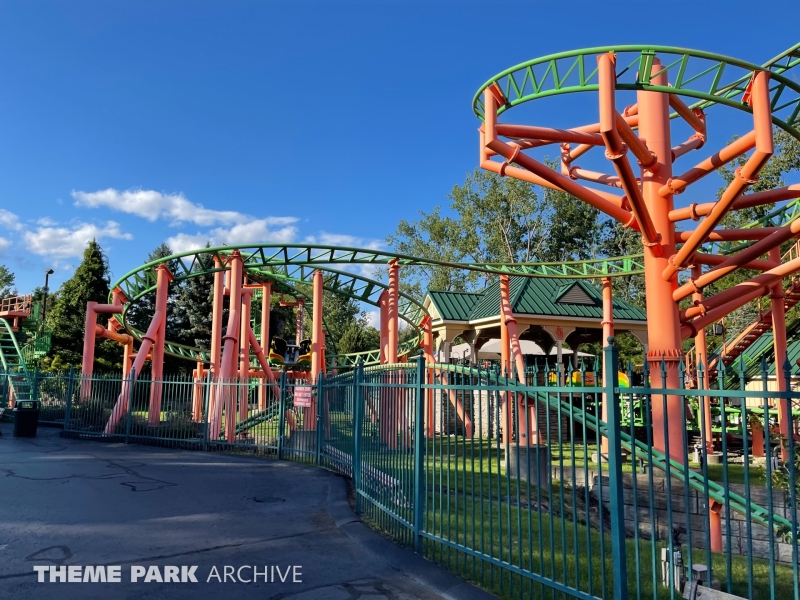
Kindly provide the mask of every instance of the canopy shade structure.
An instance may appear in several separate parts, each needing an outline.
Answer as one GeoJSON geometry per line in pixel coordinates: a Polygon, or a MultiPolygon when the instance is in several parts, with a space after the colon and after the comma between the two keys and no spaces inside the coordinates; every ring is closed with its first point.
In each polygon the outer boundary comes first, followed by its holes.
{"type": "MultiPolygon", "coordinates": [[[[500,358],[500,339],[491,339],[482,346],[477,352],[477,358],[491,360],[500,358]]],[[[539,345],[532,341],[528,340],[520,340],[520,346],[523,355],[550,356],[557,356],[557,348],[553,347],[548,355],[539,345]]],[[[450,353],[451,358],[460,359],[469,358],[471,354],[470,344],[466,343],[462,343],[452,347],[450,353]]],[[[574,350],[563,349],[561,354],[565,356],[574,354],[574,350]]],[[[582,357],[594,357],[594,355],[583,352],[577,352],[577,356],[582,357]]],[[[437,354],[437,361],[443,353],[440,350],[437,354]]]]}

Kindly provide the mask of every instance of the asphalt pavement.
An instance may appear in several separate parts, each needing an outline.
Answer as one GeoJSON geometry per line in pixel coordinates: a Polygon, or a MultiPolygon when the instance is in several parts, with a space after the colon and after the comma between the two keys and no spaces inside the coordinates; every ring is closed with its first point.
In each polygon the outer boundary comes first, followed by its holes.
{"type": "Polygon", "coordinates": [[[363,524],[348,504],[346,481],[336,474],[314,467],[276,460],[67,439],[59,437],[60,430],[40,427],[36,438],[13,438],[11,423],[0,424],[0,597],[24,600],[53,599],[224,599],[393,600],[446,598],[480,600],[494,597],[387,539],[363,524]]]}

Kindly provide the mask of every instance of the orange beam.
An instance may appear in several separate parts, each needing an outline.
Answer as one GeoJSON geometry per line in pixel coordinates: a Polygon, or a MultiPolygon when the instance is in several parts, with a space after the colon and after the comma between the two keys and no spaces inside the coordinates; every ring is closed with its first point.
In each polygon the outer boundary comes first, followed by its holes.
{"type": "Polygon", "coordinates": [[[672,158],[673,162],[678,158],[693,150],[698,149],[704,145],[705,141],[706,140],[697,135],[694,135],[686,141],[672,148],[672,158]]]}
{"type": "Polygon", "coordinates": [[[497,123],[496,128],[497,134],[513,138],[536,138],[552,142],[565,142],[583,144],[589,144],[597,146],[603,145],[603,139],[599,134],[587,133],[570,130],[531,126],[497,123]]]}
{"type": "MultiPolygon", "coordinates": [[[[628,226],[638,230],[638,225],[634,227],[635,219],[633,215],[619,206],[610,202],[594,191],[584,187],[570,179],[554,171],[545,165],[520,152],[519,148],[514,148],[497,139],[487,142],[487,146],[505,158],[510,162],[514,162],[538,177],[548,182],[557,188],[573,195],[628,226]]],[[[507,167],[501,174],[512,175],[507,167]]]]}
{"type": "MultiPolygon", "coordinates": [[[[800,197],[800,184],[794,184],[792,185],[765,191],[744,195],[740,197],[733,203],[732,210],[736,210],[758,206],[793,199],[800,197]]],[[[715,205],[714,202],[701,204],[693,204],[688,207],[674,210],[670,212],[670,221],[676,221],[691,219],[696,220],[703,216],[707,215],[715,205]]]]}
{"type": "Polygon", "coordinates": [[[756,141],[756,131],[752,131],[738,139],[683,174],[673,177],[663,186],[659,190],[659,194],[663,197],[673,194],[679,194],[689,185],[695,182],[753,148],[756,141]]]}
{"type": "MultiPolygon", "coordinates": [[[[606,156],[612,161],[637,223],[642,234],[643,243],[656,257],[664,253],[660,243],[661,236],[656,230],[646,206],[637,180],[625,155],[626,147],[617,129],[617,118],[624,121],[615,110],[615,88],[616,82],[614,54],[608,53],[597,57],[598,67],[601,136],[607,148],[606,156]]],[[[651,166],[657,161],[645,146],[639,149],[651,166]]],[[[635,138],[639,144],[643,145],[630,130],[630,137],[635,138]]]]}
{"type": "Polygon", "coordinates": [[[676,302],[691,295],[696,289],[704,287],[725,276],[751,261],[768,252],[773,248],[778,247],[784,242],[800,234],[800,219],[799,219],[783,227],[767,237],[732,256],[713,269],[705,273],[696,280],[692,280],[677,288],[673,293],[673,298],[676,302]]]}
{"type": "Polygon", "coordinates": [[[761,292],[757,295],[762,295],[769,286],[782,278],[800,270],[800,258],[796,258],[771,269],[751,279],[736,285],[703,301],[702,305],[693,306],[682,311],[681,318],[688,319],[703,314],[708,315],[712,309],[716,309],[729,303],[736,302],[742,297],[746,296],[750,291],[755,289],[761,292]]]}
{"type": "Polygon", "coordinates": [[[693,110],[686,105],[676,94],[669,94],[669,104],[697,133],[705,138],[706,134],[706,126],[703,113],[700,109],[693,110]]]}
{"type": "Polygon", "coordinates": [[[586,170],[576,166],[577,167],[571,167],[568,172],[569,177],[573,179],[579,179],[619,188],[623,187],[619,177],[615,176],[588,170],[586,170]]]}
{"type": "Polygon", "coordinates": [[[678,270],[685,266],[692,256],[704,242],[709,234],[718,224],[730,208],[733,202],[744,192],[747,187],[756,181],[760,171],[774,153],[769,90],[769,73],[763,71],[755,74],[753,82],[753,116],[756,139],[756,150],[743,166],[736,169],[734,178],[707,217],[697,227],[686,242],[677,252],[664,270],[662,276],[668,282],[678,270]]]}
{"type": "MultiPolygon", "coordinates": [[[[708,236],[708,241],[738,241],[761,240],[778,231],[781,228],[773,227],[767,227],[763,228],[727,229],[712,231],[708,236]]],[[[676,233],[677,241],[684,242],[689,239],[693,231],[683,231],[676,233]]]]}
{"type": "MultiPolygon", "coordinates": [[[[718,265],[728,260],[729,256],[722,255],[706,254],[697,252],[692,259],[695,264],[702,265],[718,265]]],[[[781,264],[766,260],[754,260],[741,265],[741,268],[764,271],[767,271],[781,264]]]]}

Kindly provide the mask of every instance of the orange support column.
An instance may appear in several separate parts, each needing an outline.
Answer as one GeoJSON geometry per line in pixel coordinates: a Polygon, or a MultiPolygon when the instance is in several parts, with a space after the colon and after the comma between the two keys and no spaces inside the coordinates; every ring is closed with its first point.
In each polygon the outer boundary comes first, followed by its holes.
{"type": "Polygon", "coordinates": [[[389,294],[388,290],[384,290],[380,295],[378,300],[379,314],[380,352],[380,363],[385,365],[388,361],[388,325],[389,319],[388,310],[388,298],[389,294]]]}
{"type": "MultiPolygon", "coordinates": [[[[722,506],[708,497],[710,546],[712,552],[723,552],[721,515],[722,506]]],[[[707,345],[705,327],[700,327],[695,338],[696,365],[702,364],[706,375],[702,384],[706,388],[711,387],[708,378],[708,370],[707,345]]],[[[700,428],[705,431],[706,449],[707,454],[713,453],[713,437],[711,416],[710,397],[706,396],[703,400],[703,410],[700,416],[700,428]]],[[[692,270],[692,278],[697,279],[702,273],[701,265],[695,265],[692,270]]],[[[693,294],[692,298],[695,303],[703,301],[703,293],[698,291],[693,294]]],[[[698,376],[698,392],[700,389],[700,381],[698,376]]]]}
{"type": "Polygon", "coordinates": [[[248,418],[249,408],[248,404],[249,400],[250,347],[249,343],[248,332],[250,325],[252,290],[251,288],[247,288],[242,291],[242,302],[239,345],[239,371],[238,376],[239,382],[238,387],[239,416],[239,420],[243,421],[248,418]]]}
{"type": "Polygon", "coordinates": [[[87,303],[85,320],[84,343],[82,361],[81,374],[82,380],[80,396],[81,400],[89,399],[91,393],[91,381],[93,370],[96,336],[96,329],[97,315],[95,311],[95,306],[99,303],[91,301],[87,303]]]}
{"type": "Polygon", "coordinates": [[[304,318],[304,309],[305,299],[299,298],[301,299],[297,299],[296,312],[296,334],[295,343],[299,346],[303,339],[305,321],[304,318]]]}
{"type": "MultiPolygon", "coordinates": [[[[516,370],[517,378],[521,383],[525,384],[525,373],[524,362],[516,327],[516,320],[513,315],[510,300],[510,283],[508,275],[500,275],[500,294],[501,312],[505,318],[505,328],[507,332],[511,354],[516,370]]],[[[524,395],[517,395],[518,444],[523,445],[532,445],[538,443],[538,417],[535,413],[535,407],[525,407],[524,395]]]]}
{"type": "Polygon", "coordinates": [[[193,395],[193,403],[192,418],[194,422],[202,422],[203,402],[203,386],[205,373],[204,368],[204,363],[198,359],[196,368],[193,374],[194,378],[193,395]]]}
{"type": "MultiPolygon", "coordinates": [[[[260,331],[261,347],[268,358],[269,355],[269,326],[271,306],[271,292],[272,286],[270,280],[262,285],[262,294],[261,317],[260,331]]],[[[261,384],[259,387],[259,410],[266,410],[267,406],[268,389],[266,383],[266,377],[261,379],[261,384]]]]}
{"type": "Polygon", "coordinates": [[[391,364],[398,363],[399,322],[399,265],[397,259],[393,259],[389,264],[388,314],[387,361],[391,364]]]}
{"type": "MultiPolygon", "coordinates": [[[[642,191],[646,207],[661,238],[662,252],[645,251],[644,256],[649,348],[647,357],[654,386],[659,386],[662,360],[666,361],[667,371],[666,387],[674,389],[680,388],[678,365],[682,357],[681,342],[681,325],[677,305],[671,297],[677,283],[677,274],[665,281],[661,274],[670,267],[670,258],[676,253],[674,227],[668,216],[674,205],[672,195],[661,196],[658,191],[667,184],[672,174],[669,94],[641,90],[637,94],[639,114],[639,134],[658,161],[652,169],[642,169],[642,191]]],[[[682,446],[684,423],[682,416],[680,396],[668,396],[665,404],[663,396],[653,395],[651,410],[653,418],[653,438],[655,447],[664,452],[667,437],[671,441],[669,453],[674,460],[684,463],[685,450],[682,446]]],[[[664,87],[668,85],[667,75],[658,58],[654,57],[651,69],[652,83],[664,87]]]]}
{"type": "MultiPolygon", "coordinates": [[[[501,376],[505,377],[510,375],[510,350],[509,337],[505,313],[502,309],[502,301],[501,299],[500,313],[501,331],[500,346],[501,344],[500,353],[501,357],[500,362],[501,376]]],[[[511,433],[513,429],[513,415],[509,405],[509,395],[507,391],[501,394],[501,421],[503,428],[502,439],[503,443],[509,443],[513,440],[511,433]]],[[[501,294],[502,292],[502,278],[501,280],[501,294]]]]}
{"type": "Polygon", "coordinates": [[[241,311],[243,261],[238,250],[234,250],[229,257],[229,270],[228,277],[230,300],[230,306],[226,334],[222,339],[222,350],[220,358],[220,377],[222,384],[215,407],[215,413],[211,415],[210,432],[211,439],[216,440],[219,434],[222,421],[222,412],[224,404],[226,425],[225,430],[227,442],[233,442],[235,437],[235,395],[229,384],[236,374],[236,360],[238,356],[238,340],[241,311]]]}
{"type": "MultiPolygon", "coordinates": [[[[399,327],[399,265],[397,260],[393,259],[389,264],[388,273],[387,321],[387,363],[394,364],[398,362],[399,327]]],[[[387,411],[383,420],[385,424],[385,441],[389,448],[397,448],[398,432],[401,423],[400,412],[402,408],[399,395],[401,391],[399,388],[388,388],[385,395],[387,411]]],[[[396,374],[390,374],[391,382],[396,382],[396,374]]]]}
{"type": "MultiPolygon", "coordinates": [[[[787,392],[786,388],[783,367],[787,359],[787,346],[785,312],[785,298],[782,281],[780,280],[771,286],[770,291],[772,321],[777,388],[780,393],[787,392]]],[[[782,438],[786,439],[794,433],[790,431],[790,401],[786,398],[777,398],[779,431],[782,438]]],[[[781,259],[780,248],[775,248],[770,251],[769,256],[772,261],[779,263],[781,259]]],[[[788,460],[788,446],[782,442],[781,447],[781,454],[782,460],[788,460]]]]}
{"type": "MultiPolygon", "coordinates": [[[[423,335],[423,344],[422,346],[424,359],[426,363],[432,365],[435,361],[433,354],[433,336],[430,316],[426,315],[421,324],[423,335]]],[[[425,411],[427,436],[430,438],[434,437],[435,431],[434,389],[428,389],[425,397],[426,407],[425,411]]],[[[433,383],[433,369],[426,369],[427,375],[428,383],[433,383]]]]}
{"type": "MultiPolygon", "coordinates": [[[[696,365],[703,365],[705,376],[702,384],[707,390],[710,386],[708,367],[707,344],[705,328],[700,327],[695,338],[696,365]]],[[[700,416],[701,422],[701,429],[705,431],[706,453],[713,453],[714,449],[711,414],[710,397],[704,397],[703,404],[703,411],[700,416]]],[[[702,269],[700,265],[695,265],[692,270],[692,278],[697,279],[702,273],[702,269]]],[[[697,304],[702,303],[703,297],[702,292],[698,291],[693,294],[692,299],[697,304]]],[[[698,376],[698,390],[701,384],[698,376]]]]}
{"type": "MultiPolygon", "coordinates": [[[[613,298],[612,283],[611,278],[606,277],[602,279],[602,300],[603,304],[602,339],[602,348],[608,344],[608,339],[614,335],[613,298]]],[[[608,399],[606,394],[603,394],[602,409],[602,421],[608,423],[608,399]]],[[[608,437],[601,437],[601,454],[608,455],[608,437]]],[[[603,352],[603,373],[605,373],[605,352],[603,352]]]]}
{"type": "MultiPolygon", "coordinates": [[[[311,377],[312,383],[316,384],[322,369],[323,321],[323,285],[324,283],[322,271],[316,270],[313,275],[312,304],[312,328],[311,351],[311,377]]],[[[317,410],[316,403],[320,400],[317,398],[316,402],[312,401],[312,406],[306,412],[309,422],[304,424],[304,429],[309,430],[316,429],[316,422],[317,410]]]]}
{"type": "MultiPolygon", "coordinates": [[[[222,264],[219,257],[214,256],[214,268],[217,269],[214,274],[212,298],[212,327],[210,345],[210,368],[213,379],[217,381],[221,378],[221,351],[225,281],[225,273],[222,269],[222,264]]],[[[215,414],[217,403],[222,401],[219,395],[219,385],[215,384],[211,389],[209,395],[208,418],[215,414]]]]}
{"type": "Polygon", "coordinates": [[[155,340],[152,346],[151,375],[151,385],[149,407],[149,425],[156,428],[160,422],[162,394],[164,352],[166,333],[166,321],[169,284],[174,278],[166,266],[162,264],[155,268],[157,279],[155,309],[155,314],[160,320],[155,340]]]}

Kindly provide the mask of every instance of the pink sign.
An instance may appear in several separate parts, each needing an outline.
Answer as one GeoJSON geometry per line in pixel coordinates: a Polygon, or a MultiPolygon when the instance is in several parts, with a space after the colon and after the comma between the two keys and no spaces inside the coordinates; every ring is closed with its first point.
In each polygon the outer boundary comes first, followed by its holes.
{"type": "Polygon", "coordinates": [[[294,406],[297,407],[307,408],[312,406],[312,387],[308,386],[298,386],[294,388],[294,406]]]}

